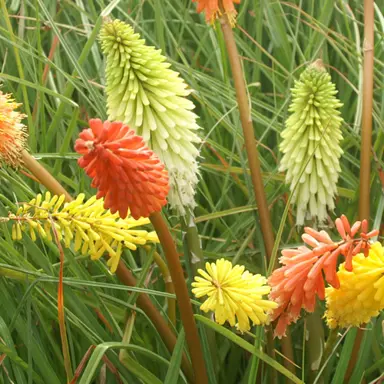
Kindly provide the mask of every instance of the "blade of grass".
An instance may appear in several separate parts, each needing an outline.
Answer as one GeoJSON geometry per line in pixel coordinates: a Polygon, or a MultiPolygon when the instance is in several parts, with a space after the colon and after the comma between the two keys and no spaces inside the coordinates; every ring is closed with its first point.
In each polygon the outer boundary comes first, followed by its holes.
{"type": "MultiPolygon", "coordinates": [[[[101,344],[97,346],[93,352],[84,372],[81,377],[79,384],[90,384],[93,379],[97,369],[106,352],[111,349],[129,349],[146,351],[146,353],[151,354],[150,351],[138,348],[129,344],[118,342],[107,342],[101,344]]],[[[126,365],[131,372],[146,384],[161,384],[162,382],[152,373],[137,362],[131,357],[125,356],[126,361],[126,365]]]]}
{"type": "Polygon", "coordinates": [[[222,335],[238,345],[250,353],[257,356],[261,360],[268,364],[275,370],[283,375],[295,383],[302,384],[302,381],[283,366],[263,352],[255,348],[255,346],[249,343],[229,330],[224,327],[219,325],[212,321],[201,315],[195,315],[195,318],[209,327],[213,329],[218,333],[222,335]]]}
{"type": "Polygon", "coordinates": [[[164,381],[164,384],[173,384],[178,382],[178,378],[180,374],[180,367],[185,338],[184,330],[182,329],[178,337],[177,342],[170,361],[170,366],[167,372],[167,374],[164,381]]]}
{"type": "MultiPolygon", "coordinates": [[[[22,83],[21,86],[23,97],[24,103],[24,107],[26,111],[28,121],[29,143],[32,150],[36,150],[35,135],[35,129],[30,108],[28,95],[27,90],[25,83],[22,83]]],[[[8,31],[13,44],[16,42],[9,16],[7,9],[7,4],[6,6],[5,0],[1,0],[1,7],[8,31]]],[[[22,81],[25,81],[23,66],[17,47],[13,45],[16,64],[18,70],[19,76],[22,81]]]]}

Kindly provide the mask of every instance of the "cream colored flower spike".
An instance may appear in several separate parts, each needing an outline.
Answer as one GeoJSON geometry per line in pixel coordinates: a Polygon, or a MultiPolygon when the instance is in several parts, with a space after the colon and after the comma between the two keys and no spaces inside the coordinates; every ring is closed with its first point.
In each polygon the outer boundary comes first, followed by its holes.
{"type": "Polygon", "coordinates": [[[327,209],[332,211],[334,207],[334,199],[337,192],[337,183],[340,171],[339,158],[343,152],[339,144],[342,139],[341,128],[342,120],[339,109],[343,104],[334,96],[338,93],[329,75],[325,70],[321,60],[317,60],[303,72],[292,90],[292,101],[288,111],[292,113],[286,122],[286,128],[281,134],[283,140],[280,146],[283,155],[279,171],[286,171],[286,182],[290,184],[291,192],[298,183],[293,196],[293,202],[297,207],[297,216],[296,223],[303,226],[305,219],[317,218],[320,223],[326,219],[327,209]]]}
{"type": "Polygon", "coordinates": [[[198,178],[198,167],[196,159],[200,153],[194,144],[201,142],[195,131],[200,127],[196,124],[197,115],[191,111],[195,108],[193,103],[185,97],[191,93],[184,80],[179,77],[179,73],[169,69],[170,65],[160,51],[150,46],[145,45],[145,41],[136,34],[131,26],[119,20],[114,20],[103,25],[100,35],[102,49],[107,59],[106,67],[108,116],[110,121],[121,121],[129,125],[137,134],[142,136],[151,149],[156,153],[165,164],[170,176],[170,192],[168,196],[169,203],[183,215],[186,207],[193,209],[195,205],[194,196],[198,178]]]}

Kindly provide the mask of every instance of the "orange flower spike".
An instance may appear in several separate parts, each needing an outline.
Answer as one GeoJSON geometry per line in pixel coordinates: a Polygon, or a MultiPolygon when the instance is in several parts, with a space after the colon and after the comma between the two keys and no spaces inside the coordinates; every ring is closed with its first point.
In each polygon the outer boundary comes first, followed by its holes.
{"type": "Polygon", "coordinates": [[[120,122],[103,122],[99,119],[91,119],[89,122],[90,128],[83,130],[76,141],[75,150],[83,156],[78,160],[80,167],[84,168],[88,176],[92,178],[91,186],[98,189],[97,198],[105,197],[104,207],[114,213],[118,211],[121,217],[126,218],[129,209],[133,218],[147,217],[154,212],[160,211],[166,203],[166,197],[169,189],[167,172],[157,156],[148,148],[141,137],[136,135],[128,126],[120,122]]]}
{"type": "Polygon", "coordinates": [[[0,91],[0,162],[3,162],[12,167],[19,167],[22,163],[20,152],[26,147],[27,133],[26,127],[21,121],[27,116],[17,111],[17,109],[21,104],[15,102],[10,94],[5,94],[0,91]]]}
{"type": "Polygon", "coordinates": [[[197,13],[205,12],[206,20],[209,23],[213,23],[217,17],[223,13],[227,14],[232,26],[234,26],[237,13],[236,8],[235,10],[234,4],[240,4],[240,0],[192,0],[198,3],[197,8],[197,13]]]}

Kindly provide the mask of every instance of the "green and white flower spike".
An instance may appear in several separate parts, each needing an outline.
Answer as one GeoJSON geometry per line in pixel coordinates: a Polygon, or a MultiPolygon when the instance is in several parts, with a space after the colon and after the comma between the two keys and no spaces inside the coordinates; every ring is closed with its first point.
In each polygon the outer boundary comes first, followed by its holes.
{"type": "Polygon", "coordinates": [[[191,111],[195,108],[194,103],[186,98],[191,92],[184,81],[177,72],[169,69],[170,65],[160,51],[151,46],[145,45],[145,41],[136,34],[131,26],[119,20],[105,22],[100,33],[101,46],[107,60],[106,69],[108,118],[112,121],[121,121],[127,124],[144,138],[149,147],[156,153],[165,165],[169,173],[170,181],[170,189],[168,200],[172,208],[176,208],[180,215],[184,215],[187,207],[192,209],[196,206],[194,196],[198,180],[198,165],[196,159],[199,154],[195,144],[201,141],[195,131],[200,128],[196,123],[197,115],[191,111]]]}
{"type": "Polygon", "coordinates": [[[331,81],[331,77],[326,71],[321,60],[317,60],[303,72],[292,90],[292,100],[289,110],[291,114],[286,123],[286,127],[281,134],[283,139],[280,145],[280,149],[283,154],[279,171],[286,171],[286,183],[290,184],[292,192],[297,184],[292,201],[297,207],[297,216],[296,221],[297,225],[303,225],[305,220],[317,218],[320,224],[325,221],[327,214],[327,208],[332,211],[335,207],[334,200],[337,190],[337,183],[340,171],[339,158],[343,152],[339,144],[342,139],[341,128],[342,120],[339,109],[343,105],[335,96],[337,92],[335,86],[331,81]]]}

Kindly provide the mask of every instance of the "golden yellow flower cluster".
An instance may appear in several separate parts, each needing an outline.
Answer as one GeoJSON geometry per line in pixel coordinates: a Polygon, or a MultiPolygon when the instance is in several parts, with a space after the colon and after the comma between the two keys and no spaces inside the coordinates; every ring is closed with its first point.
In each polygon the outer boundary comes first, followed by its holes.
{"type": "Polygon", "coordinates": [[[92,260],[98,260],[106,251],[110,257],[108,262],[111,272],[115,272],[124,247],[135,251],[138,245],[144,245],[148,242],[159,242],[156,233],[136,228],[150,223],[148,218],[143,218],[136,220],[129,216],[122,220],[117,213],[113,214],[103,207],[104,203],[103,199],[98,199],[94,196],[85,201],[85,194],[80,194],[73,202],[65,203],[65,196],[53,196],[47,191],[44,199],[40,193],[33,200],[20,206],[15,215],[10,213],[7,219],[15,221],[12,230],[12,236],[14,240],[21,240],[23,232],[28,231],[32,240],[36,241],[38,235],[52,242],[52,235],[55,231],[59,240],[63,240],[64,244],[68,249],[73,242],[75,251],[90,255],[92,260]]]}
{"type": "Polygon", "coordinates": [[[327,309],[325,315],[329,328],[359,326],[370,321],[371,317],[378,316],[379,312],[384,309],[384,248],[378,241],[371,246],[367,258],[362,253],[355,256],[352,262],[353,266],[353,270],[349,272],[345,268],[345,262],[341,265],[337,274],[340,281],[340,288],[336,289],[332,287],[326,288],[326,297],[327,309]]]}
{"type": "Polygon", "coordinates": [[[250,330],[250,323],[249,319],[256,325],[268,323],[269,319],[269,314],[273,309],[277,307],[276,303],[263,298],[264,295],[268,295],[270,291],[270,287],[266,284],[266,278],[259,274],[255,275],[246,270],[244,266],[237,265],[233,266],[231,262],[220,258],[216,263],[206,263],[206,271],[199,269],[198,272],[202,277],[196,276],[192,291],[197,298],[208,296],[207,300],[201,305],[200,309],[206,312],[214,311],[216,323],[223,324],[228,321],[231,326],[235,326],[242,332],[250,330]]]}

